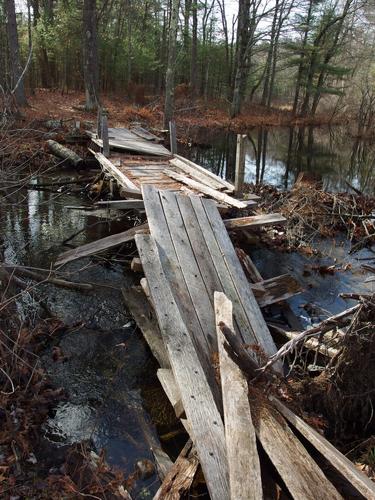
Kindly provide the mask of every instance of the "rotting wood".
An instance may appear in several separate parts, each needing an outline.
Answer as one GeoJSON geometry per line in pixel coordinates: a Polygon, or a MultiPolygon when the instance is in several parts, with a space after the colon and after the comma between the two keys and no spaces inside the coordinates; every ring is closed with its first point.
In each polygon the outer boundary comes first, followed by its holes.
{"type": "MultiPolygon", "coordinates": [[[[168,176],[185,184],[192,188],[205,194],[210,197],[226,204],[240,209],[247,208],[249,204],[238,200],[224,193],[218,191],[207,186],[203,184],[178,173],[169,169],[165,169],[164,171],[168,176]]],[[[255,206],[256,202],[251,203],[255,206]]]]}
{"type": "MultiPolygon", "coordinates": [[[[109,144],[111,148],[115,148],[123,150],[127,150],[137,152],[143,154],[148,154],[158,156],[171,156],[171,152],[160,144],[152,143],[149,141],[143,140],[136,136],[135,135],[136,139],[130,139],[119,137],[121,136],[113,137],[111,134],[113,129],[109,129],[110,136],[109,137],[109,144]]],[[[103,144],[102,140],[92,137],[91,140],[100,147],[102,148],[103,144]]]]}
{"type": "Polygon", "coordinates": [[[235,247],[237,248],[235,250],[244,270],[251,282],[255,283],[258,282],[263,281],[263,279],[260,273],[250,257],[243,249],[235,247]]]}
{"type": "Polygon", "coordinates": [[[122,292],[125,303],[130,313],[134,319],[142,333],[152,353],[162,368],[170,368],[170,364],[167,352],[161,336],[160,330],[155,316],[155,312],[150,305],[143,292],[139,287],[132,287],[128,289],[123,288],[122,292]]]}
{"type": "Polygon", "coordinates": [[[59,255],[54,265],[56,267],[80,258],[89,256],[94,254],[98,254],[105,251],[120,245],[134,240],[135,235],[139,232],[148,231],[148,224],[142,224],[129,229],[123,232],[112,235],[106,237],[89,243],[67,251],[59,255]]]}
{"type": "Polygon", "coordinates": [[[230,498],[234,500],[258,500],[263,498],[260,465],[257,449],[255,432],[252,422],[248,394],[248,387],[246,379],[240,369],[229,356],[224,347],[225,338],[219,326],[222,321],[233,331],[233,318],[232,303],[223,293],[215,292],[215,312],[219,351],[221,387],[222,387],[225,430],[226,443],[228,458],[230,493],[230,498]]]}
{"type": "Polygon", "coordinates": [[[285,217],[277,213],[272,214],[265,214],[246,217],[242,217],[231,219],[226,219],[223,221],[227,230],[231,230],[254,229],[259,228],[270,225],[276,225],[285,224],[287,220],[285,217]]]}
{"type": "Polygon", "coordinates": [[[55,156],[71,164],[76,167],[82,166],[84,162],[80,156],[70,149],[64,146],[53,140],[47,140],[47,146],[49,151],[55,156]]]}
{"type": "Polygon", "coordinates": [[[228,468],[225,443],[224,428],[211,391],[193,345],[191,338],[172,293],[160,261],[158,248],[152,237],[148,235],[136,235],[136,242],[147,278],[158,319],[161,332],[166,345],[175,379],[179,387],[184,408],[191,427],[193,438],[211,498],[214,499],[227,500],[229,496],[228,473],[228,468]]]}
{"type": "Polygon", "coordinates": [[[131,270],[134,272],[141,273],[143,270],[142,264],[140,258],[136,257],[134,257],[131,262],[131,270]]]}
{"type": "Polygon", "coordinates": [[[367,499],[371,500],[375,498],[375,484],[364,474],[360,472],[350,460],[341,453],[326,439],[290,410],[281,401],[274,397],[270,396],[271,401],[292,426],[300,432],[311,444],[315,449],[319,451],[330,464],[362,495],[367,499]]]}
{"type": "Polygon", "coordinates": [[[176,461],[167,474],[161,486],[152,500],[178,500],[184,496],[189,491],[199,464],[195,449],[190,438],[180,453],[176,461]]]}
{"type": "Polygon", "coordinates": [[[258,400],[256,403],[257,408],[256,412],[253,412],[254,424],[258,438],[263,448],[281,477],[290,493],[293,498],[301,500],[314,500],[319,499],[342,500],[342,497],[326,477],[321,470],[308,453],[304,447],[287,425],[283,417],[273,409],[268,407],[265,403],[261,404],[258,400]]]}
{"type": "Polygon", "coordinates": [[[145,140],[153,142],[160,142],[162,139],[159,137],[140,126],[131,126],[130,131],[134,134],[135,134],[145,140]]]}
{"type": "Polygon", "coordinates": [[[174,158],[180,160],[204,174],[206,176],[210,177],[216,181],[220,182],[224,187],[227,191],[228,193],[232,193],[234,190],[234,185],[207,169],[179,155],[174,155],[174,158]]]}
{"type": "Polygon", "coordinates": [[[168,473],[171,468],[173,467],[173,463],[167,454],[159,447],[154,447],[154,445],[151,449],[159,478],[162,482],[164,480],[168,473]]]}
{"type": "Polygon", "coordinates": [[[285,300],[302,292],[302,288],[295,278],[288,274],[284,274],[267,280],[262,280],[262,281],[250,286],[260,307],[264,307],[285,300]]]}

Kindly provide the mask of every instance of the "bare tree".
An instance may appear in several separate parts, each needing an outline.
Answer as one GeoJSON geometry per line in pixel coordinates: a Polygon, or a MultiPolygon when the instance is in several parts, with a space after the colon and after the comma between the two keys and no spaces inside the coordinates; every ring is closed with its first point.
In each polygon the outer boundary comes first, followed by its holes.
{"type": "Polygon", "coordinates": [[[98,50],[97,27],[97,19],[96,0],[84,0],[83,11],[84,46],[84,73],[85,95],[86,100],[85,107],[88,111],[96,109],[99,103],[99,73],[98,50]]]}
{"type": "Polygon", "coordinates": [[[10,56],[9,61],[11,73],[11,89],[14,94],[18,106],[27,106],[27,102],[22,74],[23,74],[20,58],[19,49],[19,44],[15,8],[15,0],[6,0],[5,2],[7,18],[7,32],[9,51],[10,56]]]}

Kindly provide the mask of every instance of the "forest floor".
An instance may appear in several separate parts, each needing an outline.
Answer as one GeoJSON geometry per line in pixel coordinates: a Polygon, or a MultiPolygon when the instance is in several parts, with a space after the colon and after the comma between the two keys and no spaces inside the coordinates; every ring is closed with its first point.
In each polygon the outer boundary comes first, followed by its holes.
{"type": "MultiPolygon", "coordinates": [[[[238,117],[231,119],[228,113],[228,104],[222,101],[216,101],[204,102],[198,99],[194,105],[189,97],[176,97],[175,120],[181,137],[188,134],[189,129],[197,127],[207,127],[213,129],[224,129],[240,133],[257,126],[289,126],[338,124],[348,121],[344,116],[326,112],[315,116],[303,118],[294,116],[288,106],[282,106],[268,110],[262,106],[254,104],[245,105],[243,112],[238,117]]],[[[64,94],[60,92],[43,89],[38,89],[34,95],[29,97],[29,107],[23,110],[24,118],[27,121],[50,118],[60,120],[68,120],[73,119],[91,122],[96,120],[96,113],[84,111],[84,94],[80,92],[71,92],[64,94]]],[[[149,103],[142,105],[133,104],[124,96],[108,95],[102,97],[102,104],[107,109],[111,126],[127,125],[135,121],[160,130],[163,122],[163,103],[160,97],[148,98],[149,103]]]]}

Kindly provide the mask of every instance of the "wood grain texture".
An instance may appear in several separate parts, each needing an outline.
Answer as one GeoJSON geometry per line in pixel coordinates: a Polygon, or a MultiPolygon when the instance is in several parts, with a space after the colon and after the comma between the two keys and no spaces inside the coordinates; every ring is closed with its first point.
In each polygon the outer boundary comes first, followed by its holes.
{"type": "Polygon", "coordinates": [[[183,320],[170,288],[160,260],[158,247],[152,237],[148,235],[136,235],[136,242],[150,289],[151,294],[156,311],[161,332],[166,345],[175,379],[179,387],[184,408],[192,430],[193,439],[197,449],[199,458],[209,491],[212,499],[227,500],[229,495],[228,472],[224,431],[224,427],[210,388],[194,347],[188,330],[183,320]]]}
{"type": "Polygon", "coordinates": [[[123,173],[108,159],[102,154],[89,149],[89,150],[99,162],[105,171],[115,178],[119,185],[125,187],[123,188],[128,188],[134,191],[140,191],[137,185],[135,184],[123,173]]]}
{"type": "Polygon", "coordinates": [[[290,410],[279,400],[271,396],[270,400],[288,421],[295,428],[321,453],[342,476],[352,484],[354,488],[368,500],[375,498],[375,484],[364,474],[360,472],[350,460],[341,453],[326,439],[290,410]]]}
{"type": "Polygon", "coordinates": [[[218,190],[222,190],[226,187],[218,180],[206,174],[206,173],[199,170],[185,162],[177,158],[173,158],[169,163],[179,171],[180,170],[194,179],[214,189],[218,190]]]}
{"type": "Polygon", "coordinates": [[[222,292],[215,292],[215,306],[216,328],[218,339],[221,383],[223,399],[225,433],[228,458],[230,491],[230,498],[237,500],[258,500],[263,498],[260,465],[256,442],[256,436],[252,421],[248,393],[248,385],[245,377],[240,369],[229,356],[224,347],[225,338],[218,325],[222,321],[233,331],[233,318],[232,303],[222,292]]]}
{"type": "Polygon", "coordinates": [[[280,214],[275,213],[273,214],[265,214],[246,217],[242,217],[230,219],[227,219],[223,221],[226,228],[229,230],[253,229],[271,225],[276,225],[285,224],[287,220],[285,217],[280,214]]]}

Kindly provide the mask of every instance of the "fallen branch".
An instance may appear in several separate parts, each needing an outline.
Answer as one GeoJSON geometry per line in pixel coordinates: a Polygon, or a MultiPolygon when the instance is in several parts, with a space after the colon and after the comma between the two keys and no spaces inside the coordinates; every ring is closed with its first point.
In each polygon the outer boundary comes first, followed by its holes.
{"type": "Polygon", "coordinates": [[[288,354],[294,350],[311,335],[320,334],[324,333],[330,330],[335,326],[343,319],[350,315],[354,314],[360,307],[361,304],[357,304],[357,305],[338,314],[332,316],[321,322],[318,326],[305,330],[289,341],[280,348],[274,355],[270,357],[269,361],[261,368],[262,373],[269,368],[275,363],[283,358],[288,354]]]}

